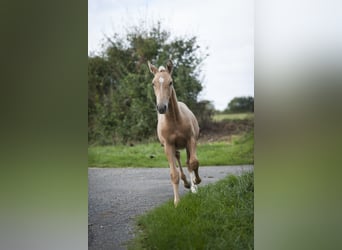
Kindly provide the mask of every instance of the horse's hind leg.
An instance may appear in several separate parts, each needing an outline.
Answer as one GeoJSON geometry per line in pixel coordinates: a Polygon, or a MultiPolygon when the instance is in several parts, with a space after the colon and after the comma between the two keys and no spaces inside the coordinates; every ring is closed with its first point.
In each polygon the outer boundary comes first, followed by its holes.
{"type": "Polygon", "coordinates": [[[187,180],[185,174],[183,172],[180,159],[180,153],[177,149],[175,155],[180,169],[181,175],[181,179],[182,179],[184,183],[184,187],[189,189],[190,188],[190,184],[187,180]]]}
{"type": "Polygon", "coordinates": [[[197,185],[195,184],[199,184],[201,182],[201,178],[199,176],[198,172],[199,166],[199,162],[196,155],[196,142],[193,138],[188,145],[187,149],[186,147],[187,155],[187,161],[188,169],[190,174],[191,184],[191,191],[195,193],[196,191],[197,193],[197,185]]]}

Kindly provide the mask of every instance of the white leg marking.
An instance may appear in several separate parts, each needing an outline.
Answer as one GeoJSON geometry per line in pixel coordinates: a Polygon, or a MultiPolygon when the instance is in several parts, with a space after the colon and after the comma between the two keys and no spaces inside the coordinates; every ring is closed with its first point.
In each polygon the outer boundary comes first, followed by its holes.
{"type": "Polygon", "coordinates": [[[193,193],[197,193],[198,189],[197,185],[193,182],[195,182],[195,176],[194,172],[190,172],[190,176],[191,188],[191,192],[193,193]]]}

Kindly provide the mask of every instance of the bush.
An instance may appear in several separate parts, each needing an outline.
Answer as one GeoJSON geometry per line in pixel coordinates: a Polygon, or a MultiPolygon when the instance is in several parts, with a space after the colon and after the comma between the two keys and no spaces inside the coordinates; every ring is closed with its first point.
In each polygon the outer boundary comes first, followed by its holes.
{"type": "Polygon", "coordinates": [[[171,55],[175,66],[173,78],[178,100],[184,102],[194,111],[195,115],[200,114],[200,121],[206,121],[210,115],[201,103],[198,107],[197,97],[202,88],[200,80],[200,66],[205,56],[199,50],[195,37],[187,38],[176,38],[170,41],[170,34],[161,28],[160,22],[155,27],[144,29],[140,27],[133,27],[124,38],[116,35],[109,39],[103,47],[105,48],[101,55],[88,56],[88,143],[93,144],[104,144],[127,143],[131,141],[140,141],[156,134],[157,115],[155,109],[155,99],[151,85],[152,77],[147,66],[147,59],[156,65],[163,65],[171,55]]]}
{"type": "Polygon", "coordinates": [[[231,100],[228,104],[227,109],[226,107],[225,113],[230,113],[249,112],[254,112],[254,98],[250,96],[248,97],[236,97],[231,100]]]}

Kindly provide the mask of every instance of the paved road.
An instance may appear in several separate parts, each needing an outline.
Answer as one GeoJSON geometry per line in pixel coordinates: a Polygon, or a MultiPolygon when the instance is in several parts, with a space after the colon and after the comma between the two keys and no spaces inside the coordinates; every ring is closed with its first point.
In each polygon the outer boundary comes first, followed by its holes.
{"type": "MultiPolygon", "coordinates": [[[[124,243],[134,237],[134,218],[139,215],[173,198],[173,193],[168,168],[89,168],[88,173],[88,241],[89,249],[126,249],[124,243]]],[[[230,174],[238,175],[245,171],[253,169],[253,166],[221,166],[219,167],[200,167],[199,173],[202,181],[199,187],[216,181],[230,174]]],[[[184,188],[181,181],[180,186],[180,194],[182,195],[190,191],[184,188]]]]}

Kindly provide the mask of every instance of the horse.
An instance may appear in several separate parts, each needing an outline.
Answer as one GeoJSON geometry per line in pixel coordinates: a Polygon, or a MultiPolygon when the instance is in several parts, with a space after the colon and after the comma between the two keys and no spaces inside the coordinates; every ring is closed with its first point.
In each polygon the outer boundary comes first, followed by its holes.
{"type": "Polygon", "coordinates": [[[163,147],[169,164],[171,181],[173,187],[174,197],[174,204],[176,208],[180,200],[179,195],[179,180],[182,179],[184,183],[184,187],[190,189],[192,193],[197,193],[197,185],[202,181],[198,174],[199,164],[196,153],[196,145],[199,134],[199,126],[196,117],[184,102],[178,102],[172,79],[173,62],[169,59],[165,67],[161,65],[158,69],[148,61],[148,66],[150,71],[154,76],[152,84],[156,98],[156,105],[158,116],[157,132],[159,141],[163,147]],[[188,182],[181,165],[179,149],[186,149],[187,160],[186,162],[190,177],[190,183],[188,182]],[[178,163],[180,174],[177,169],[177,163],[178,163]]]}

